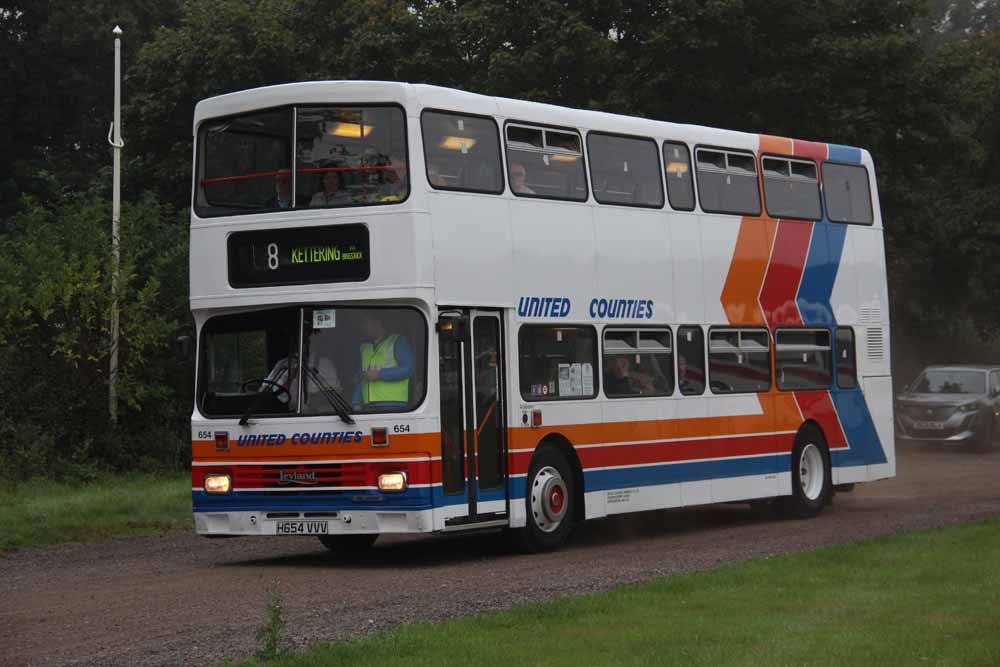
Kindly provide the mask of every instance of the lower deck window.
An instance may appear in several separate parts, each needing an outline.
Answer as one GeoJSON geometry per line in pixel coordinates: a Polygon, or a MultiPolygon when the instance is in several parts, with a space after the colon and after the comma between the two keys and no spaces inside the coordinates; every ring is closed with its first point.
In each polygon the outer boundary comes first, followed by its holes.
{"type": "Polygon", "coordinates": [[[836,353],[837,381],[838,386],[843,389],[852,389],[857,387],[857,371],[854,333],[852,327],[838,327],[836,334],[836,353]]]}
{"type": "Polygon", "coordinates": [[[604,331],[603,363],[604,367],[604,392],[609,397],[652,396],[664,396],[673,392],[673,356],[670,330],[624,330],[614,329],[604,331]]]}
{"type": "Polygon", "coordinates": [[[831,386],[832,378],[830,334],[829,330],[806,330],[786,329],[777,331],[775,338],[775,371],[778,388],[782,390],[827,389],[831,386]]]}
{"type": "Polygon", "coordinates": [[[727,329],[710,330],[709,359],[710,387],[714,393],[749,393],[767,391],[770,387],[770,359],[769,336],[767,330],[727,329]]]}
{"type": "Polygon", "coordinates": [[[597,365],[597,338],[595,328],[586,326],[544,325],[526,325],[521,327],[518,335],[520,387],[522,398],[531,401],[592,398],[598,393],[595,372],[597,365]]]}

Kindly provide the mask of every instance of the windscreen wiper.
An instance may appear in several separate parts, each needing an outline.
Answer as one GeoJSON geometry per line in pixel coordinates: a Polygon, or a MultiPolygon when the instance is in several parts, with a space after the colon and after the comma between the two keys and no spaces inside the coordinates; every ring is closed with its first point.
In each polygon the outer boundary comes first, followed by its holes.
{"type": "Polygon", "coordinates": [[[305,366],[305,369],[309,377],[319,387],[322,394],[334,409],[339,417],[347,424],[353,424],[355,423],[351,415],[351,406],[336,389],[327,384],[315,369],[305,366]]]}
{"type": "Polygon", "coordinates": [[[246,426],[250,418],[260,406],[267,394],[263,391],[259,391],[254,399],[247,408],[238,422],[240,426],[246,426]]]}

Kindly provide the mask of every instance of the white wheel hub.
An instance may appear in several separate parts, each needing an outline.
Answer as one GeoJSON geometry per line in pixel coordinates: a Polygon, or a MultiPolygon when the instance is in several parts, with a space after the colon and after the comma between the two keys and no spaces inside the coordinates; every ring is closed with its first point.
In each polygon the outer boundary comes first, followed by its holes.
{"type": "Polygon", "coordinates": [[[566,485],[558,470],[550,466],[544,466],[534,477],[530,491],[530,507],[535,523],[542,532],[551,533],[558,529],[566,513],[568,506],[568,493],[566,485]]]}
{"type": "Polygon", "coordinates": [[[815,444],[807,444],[802,450],[799,461],[799,480],[803,494],[810,501],[817,500],[821,495],[825,480],[825,469],[821,452],[815,444]]]}

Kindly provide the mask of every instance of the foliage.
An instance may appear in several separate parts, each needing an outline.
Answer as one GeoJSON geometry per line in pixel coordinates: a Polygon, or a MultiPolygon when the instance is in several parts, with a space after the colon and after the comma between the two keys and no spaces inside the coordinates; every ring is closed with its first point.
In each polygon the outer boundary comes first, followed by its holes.
{"type": "Polygon", "coordinates": [[[256,655],[260,660],[267,661],[275,660],[282,656],[284,652],[281,648],[287,623],[281,598],[278,582],[274,580],[268,592],[267,621],[256,630],[255,637],[260,645],[256,655]]]}
{"type": "Polygon", "coordinates": [[[176,445],[184,417],[189,371],[173,362],[168,342],[186,317],[186,293],[182,276],[186,273],[186,237],[178,234],[174,210],[149,194],[123,207],[119,297],[121,336],[118,387],[121,415],[119,432],[108,430],[108,371],[111,340],[108,317],[112,302],[111,275],[110,206],[95,194],[69,195],[49,205],[28,199],[12,222],[12,229],[0,238],[0,430],[6,436],[0,444],[0,470],[16,476],[45,475],[74,476],[99,464],[121,468],[153,463],[177,465],[178,451],[176,445]]]}

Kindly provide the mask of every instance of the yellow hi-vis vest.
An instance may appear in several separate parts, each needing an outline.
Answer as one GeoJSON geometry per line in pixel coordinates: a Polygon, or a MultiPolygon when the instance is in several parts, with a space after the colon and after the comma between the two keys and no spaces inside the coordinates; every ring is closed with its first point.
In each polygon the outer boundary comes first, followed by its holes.
{"type": "MultiPolygon", "coordinates": [[[[407,403],[409,396],[409,379],[405,378],[397,381],[386,381],[382,380],[370,381],[365,377],[362,381],[362,403],[391,402],[407,403]]],[[[361,349],[362,372],[366,371],[372,367],[385,368],[392,368],[397,367],[394,350],[398,336],[392,335],[385,338],[376,347],[369,343],[362,344],[361,349]]]]}

